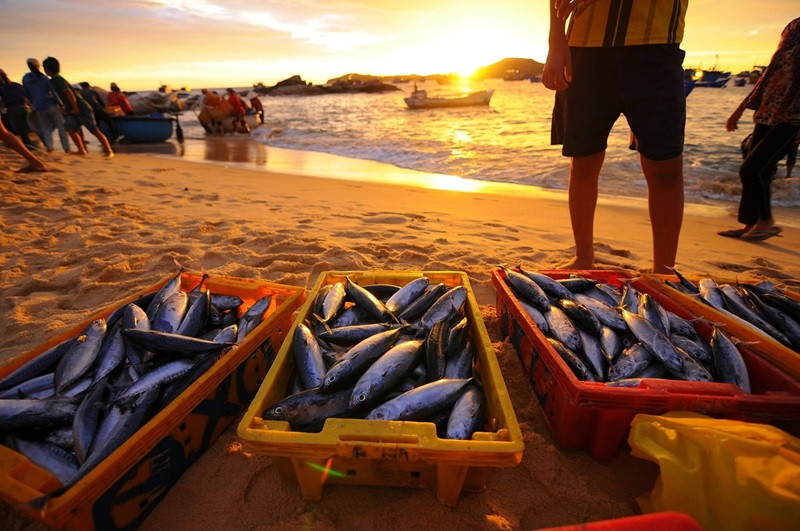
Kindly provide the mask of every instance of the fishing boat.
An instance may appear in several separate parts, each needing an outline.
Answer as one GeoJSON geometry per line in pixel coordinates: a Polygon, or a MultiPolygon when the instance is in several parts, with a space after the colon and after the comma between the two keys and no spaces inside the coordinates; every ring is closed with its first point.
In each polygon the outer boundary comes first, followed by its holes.
{"type": "Polygon", "coordinates": [[[409,97],[403,98],[409,108],[415,109],[474,106],[489,105],[494,89],[470,93],[464,96],[456,97],[428,97],[425,90],[416,91],[409,97]]]}
{"type": "Polygon", "coordinates": [[[702,70],[699,75],[695,80],[694,87],[725,88],[731,77],[731,72],[726,72],[715,70],[702,70]]]}
{"type": "MultiPolygon", "coordinates": [[[[250,109],[246,109],[245,120],[248,126],[251,131],[255,129],[261,125],[261,111],[257,111],[250,109]]],[[[204,110],[199,113],[198,118],[201,125],[207,134],[216,134],[212,129],[212,118],[207,110],[204,110]]],[[[236,117],[232,115],[228,115],[221,119],[222,129],[224,133],[235,133],[234,124],[236,117]]]]}
{"type": "Polygon", "coordinates": [[[118,141],[126,143],[163,143],[173,135],[173,125],[176,120],[172,117],[167,117],[161,114],[143,115],[112,116],[115,131],[109,131],[105,122],[101,122],[99,126],[104,135],[112,142],[118,141]]]}

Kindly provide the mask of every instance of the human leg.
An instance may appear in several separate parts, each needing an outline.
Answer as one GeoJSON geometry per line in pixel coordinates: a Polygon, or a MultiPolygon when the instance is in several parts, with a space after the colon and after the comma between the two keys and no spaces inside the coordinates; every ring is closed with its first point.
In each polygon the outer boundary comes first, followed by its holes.
{"type": "Polygon", "coordinates": [[[8,131],[0,120],[0,140],[10,147],[15,151],[22,156],[29,162],[29,166],[23,168],[17,171],[47,171],[46,165],[24,146],[20,138],[8,131]]]}
{"type": "Polygon", "coordinates": [[[97,128],[92,131],[92,133],[100,142],[105,154],[110,158],[114,156],[114,153],[106,136],[101,132],[99,128],[97,128]]]}
{"type": "Polygon", "coordinates": [[[643,172],[648,185],[648,203],[653,241],[653,273],[670,273],[670,268],[674,267],[682,223],[684,206],[683,165],[682,155],[668,160],[653,160],[641,155],[640,159],[643,172]]]}
{"type": "Polygon", "coordinates": [[[53,131],[56,127],[56,125],[51,114],[45,111],[36,111],[37,122],[39,126],[39,131],[40,137],[48,152],[52,152],[54,148],[53,137],[53,131]]]}
{"type": "Polygon", "coordinates": [[[754,232],[761,233],[772,228],[775,224],[771,209],[771,182],[774,168],[786,152],[787,145],[794,140],[800,127],[786,123],[782,123],[774,126],[769,126],[762,124],[756,124],[750,150],[740,169],[740,177],[742,184],[742,192],[739,209],[738,220],[745,225],[750,226],[751,230],[741,236],[746,239],[754,232]]]}
{"type": "Polygon", "coordinates": [[[64,152],[69,152],[70,150],[69,138],[67,132],[63,116],[60,110],[57,106],[53,105],[46,110],[51,120],[58,132],[59,138],[64,152]]]}
{"type": "Polygon", "coordinates": [[[605,152],[603,151],[592,155],[581,157],[575,157],[571,158],[568,198],[570,217],[575,245],[575,256],[561,267],[569,269],[589,269],[594,266],[593,224],[597,201],[599,173],[604,160],[605,152]]]}

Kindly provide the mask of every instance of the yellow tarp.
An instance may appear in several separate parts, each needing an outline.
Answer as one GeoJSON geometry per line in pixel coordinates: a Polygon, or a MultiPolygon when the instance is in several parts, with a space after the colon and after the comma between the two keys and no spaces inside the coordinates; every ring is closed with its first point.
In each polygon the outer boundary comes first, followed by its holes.
{"type": "Polygon", "coordinates": [[[712,418],[689,412],[672,412],[661,416],[639,414],[634,417],[628,441],[634,456],[649,460],[659,465],[661,471],[651,492],[636,499],[643,512],[678,511],[690,515],[706,530],[800,530],[800,440],[772,426],[712,418]]]}

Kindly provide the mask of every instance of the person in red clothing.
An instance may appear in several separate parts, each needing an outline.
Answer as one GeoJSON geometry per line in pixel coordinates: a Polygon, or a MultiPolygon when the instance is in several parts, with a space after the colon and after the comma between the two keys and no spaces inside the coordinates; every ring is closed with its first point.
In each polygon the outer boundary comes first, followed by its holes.
{"type": "Polygon", "coordinates": [[[234,131],[238,131],[242,133],[250,133],[249,127],[245,119],[245,110],[244,105],[236,92],[231,88],[227,88],[227,100],[233,108],[234,121],[233,126],[234,131]],[[241,125],[237,130],[237,123],[241,125]]]}
{"type": "Polygon", "coordinates": [[[119,106],[126,115],[133,115],[134,113],[133,109],[126,95],[119,88],[116,83],[111,83],[110,87],[111,89],[107,96],[107,106],[119,106]]]}

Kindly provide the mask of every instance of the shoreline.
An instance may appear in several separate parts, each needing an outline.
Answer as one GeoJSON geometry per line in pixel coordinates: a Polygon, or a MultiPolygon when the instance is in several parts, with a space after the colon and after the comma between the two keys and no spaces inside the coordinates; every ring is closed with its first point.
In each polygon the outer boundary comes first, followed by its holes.
{"type": "MultiPolygon", "coordinates": [[[[247,136],[227,136],[202,139],[186,139],[182,146],[172,140],[164,145],[123,145],[122,153],[150,154],[158,157],[175,158],[189,162],[247,170],[262,171],[314,178],[414,186],[423,189],[456,191],[518,197],[560,199],[567,202],[567,190],[504,182],[479,180],[400,167],[390,163],[350,157],[318,151],[302,150],[269,146],[247,136]]],[[[713,199],[704,199],[702,203],[687,201],[684,206],[684,214],[723,218],[732,217],[731,223],[736,224],[736,203],[713,199]]],[[[609,194],[600,192],[597,205],[647,208],[647,198],[609,194]]],[[[780,225],[800,229],[800,211],[790,207],[772,206],[780,225]]]]}

